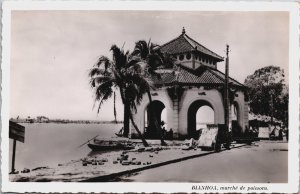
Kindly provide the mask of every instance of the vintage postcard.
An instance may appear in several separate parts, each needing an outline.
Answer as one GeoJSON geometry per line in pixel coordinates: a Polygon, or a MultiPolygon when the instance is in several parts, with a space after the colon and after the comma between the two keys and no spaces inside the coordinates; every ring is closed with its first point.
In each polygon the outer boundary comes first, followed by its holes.
{"type": "Polygon", "coordinates": [[[167,193],[181,192],[190,193],[297,193],[299,188],[299,142],[299,7],[297,3],[287,2],[261,2],[139,1],[4,1],[3,6],[2,54],[1,159],[2,192],[86,192],[105,192],[122,193],[126,192],[167,193]]]}

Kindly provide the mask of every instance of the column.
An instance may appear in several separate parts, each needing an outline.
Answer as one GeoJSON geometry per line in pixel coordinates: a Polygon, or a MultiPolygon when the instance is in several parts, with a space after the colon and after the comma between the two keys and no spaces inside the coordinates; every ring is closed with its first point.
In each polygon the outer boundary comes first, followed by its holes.
{"type": "Polygon", "coordinates": [[[249,114],[248,116],[249,112],[248,107],[248,103],[246,100],[244,103],[244,107],[243,122],[243,127],[242,125],[243,129],[243,132],[245,132],[246,126],[249,127],[248,124],[249,126],[249,114]]]}
{"type": "Polygon", "coordinates": [[[173,102],[173,126],[174,138],[178,138],[179,136],[179,121],[180,123],[179,118],[179,105],[178,98],[176,98],[172,100],[173,102]]]}

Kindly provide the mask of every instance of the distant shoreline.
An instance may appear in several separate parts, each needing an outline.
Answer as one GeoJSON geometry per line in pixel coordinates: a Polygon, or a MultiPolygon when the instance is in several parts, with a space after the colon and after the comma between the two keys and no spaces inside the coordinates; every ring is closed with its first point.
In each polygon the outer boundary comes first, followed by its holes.
{"type": "Polygon", "coordinates": [[[121,124],[124,122],[122,121],[104,121],[86,120],[77,120],[59,119],[54,119],[52,120],[50,119],[46,121],[38,121],[31,119],[32,120],[24,119],[17,119],[19,120],[13,119],[11,119],[9,120],[18,123],[52,123],[69,124],[69,123],[76,124],[121,124]]]}

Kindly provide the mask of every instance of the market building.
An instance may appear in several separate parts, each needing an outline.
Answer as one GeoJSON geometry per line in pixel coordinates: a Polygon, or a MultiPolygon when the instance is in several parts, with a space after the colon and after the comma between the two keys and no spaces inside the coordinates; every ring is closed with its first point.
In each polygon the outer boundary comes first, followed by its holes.
{"type": "MultiPolygon", "coordinates": [[[[225,120],[224,115],[225,113],[223,96],[224,94],[225,74],[217,69],[217,64],[225,59],[188,36],[183,28],[182,33],[176,38],[160,46],[161,52],[171,54],[176,60],[176,66],[172,69],[159,69],[157,72],[161,75],[160,78],[155,77],[151,77],[150,80],[156,87],[151,92],[153,103],[153,110],[160,123],[162,121],[161,116],[163,110],[167,111],[165,121],[166,130],[172,129],[175,138],[189,138],[194,137],[197,129],[197,122],[196,115],[198,110],[203,106],[208,106],[214,111],[214,124],[224,124],[225,120]]],[[[248,125],[248,103],[245,86],[232,78],[229,78],[228,84],[229,88],[229,99],[230,104],[229,113],[229,125],[233,132],[240,133],[244,133],[248,125]]],[[[141,104],[137,107],[137,111],[134,115],[134,119],[138,127],[145,133],[145,129],[147,129],[149,117],[148,107],[150,99],[145,96],[141,104]]],[[[132,125],[130,128],[132,136],[137,133],[132,125]]]]}

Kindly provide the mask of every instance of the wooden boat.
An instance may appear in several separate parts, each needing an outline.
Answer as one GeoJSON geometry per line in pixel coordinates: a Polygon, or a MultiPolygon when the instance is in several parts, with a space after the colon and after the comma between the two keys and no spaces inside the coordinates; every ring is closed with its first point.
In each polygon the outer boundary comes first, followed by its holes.
{"type": "Polygon", "coordinates": [[[114,134],[118,137],[123,137],[123,126],[119,131],[120,132],[114,134]]]}
{"type": "Polygon", "coordinates": [[[123,143],[107,142],[104,142],[100,143],[90,143],[89,142],[88,147],[94,151],[102,151],[119,150],[127,150],[134,149],[134,146],[130,145],[122,144],[123,143]]]}
{"type": "Polygon", "coordinates": [[[117,133],[114,134],[118,137],[123,137],[123,134],[117,133]]]}

